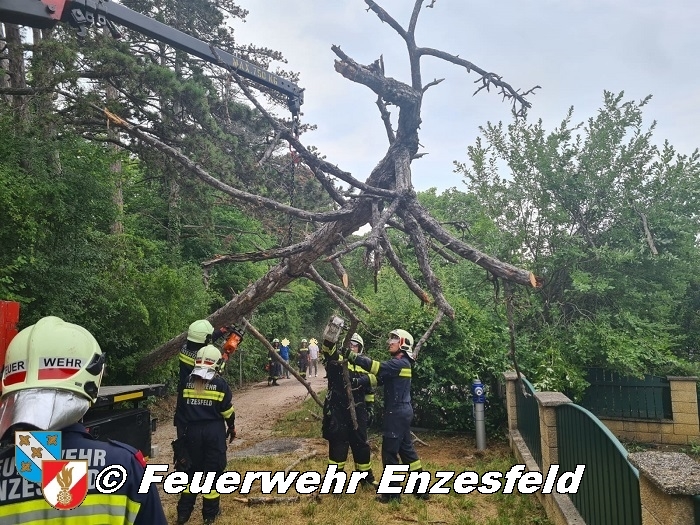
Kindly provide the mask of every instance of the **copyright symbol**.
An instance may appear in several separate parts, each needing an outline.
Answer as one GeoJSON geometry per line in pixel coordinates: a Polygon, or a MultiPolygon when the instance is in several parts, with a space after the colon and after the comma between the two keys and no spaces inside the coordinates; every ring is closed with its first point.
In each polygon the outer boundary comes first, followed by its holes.
{"type": "Polygon", "coordinates": [[[106,467],[98,474],[95,480],[95,487],[100,493],[107,494],[113,493],[120,489],[127,481],[127,472],[124,466],[114,464],[106,467]]]}

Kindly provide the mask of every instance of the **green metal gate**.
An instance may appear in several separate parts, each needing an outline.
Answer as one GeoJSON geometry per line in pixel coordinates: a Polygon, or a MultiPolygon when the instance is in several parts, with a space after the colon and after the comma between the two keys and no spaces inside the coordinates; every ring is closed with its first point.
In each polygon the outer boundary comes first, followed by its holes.
{"type": "Polygon", "coordinates": [[[575,404],[567,404],[556,407],[557,437],[560,471],[574,471],[577,465],[584,464],[586,468],[577,493],[568,495],[588,525],[641,525],[641,506],[639,490],[639,473],[627,460],[628,453],[615,436],[589,411],[575,404]]]}
{"type": "Polygon", "coordinates": [[[540,432],[539,410],[537,401],[534,396],[535,392],[534,388],[530,382],[526,379],[522,378],[522,385],[519,381],[515,381],[517,410],[517,421],[518,429],[532,455],[540,469],[542,468],[541,437],[540,432]]]}

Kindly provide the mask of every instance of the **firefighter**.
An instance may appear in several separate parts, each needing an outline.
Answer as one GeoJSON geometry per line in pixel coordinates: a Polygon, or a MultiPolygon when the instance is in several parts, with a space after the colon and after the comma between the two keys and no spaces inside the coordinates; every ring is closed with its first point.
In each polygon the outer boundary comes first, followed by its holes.
{"type": "MultiPolygon", "coordinates": [[[[268,377],[267,386],[281,386],[276,382],[280,378],[281,372],[281,365],[273,356],[270,350],[268,358],[268,377]]],[[[273,338],[272,345],[274,350],[279,356],[280,348],[280,340],[277,338],[273,338]]]]}
{"type": "MultiPolygon", "coordinates": [[[[369,374],[358,366],[348,362],[349,377],[356,385],[353,392],[357,425],[355,430],[352,420],[348,396],[343,376],[343,356],[326,342],[323,346],[323,351],[327,357],[327,369],[328,387],[326,399],[324,403],[324,416],[322,426],[323,437],[328,441],[328,465],[337,465],[337,470],[344,470],[348,454],[348,449],[352,450],[356,471],[369,473],[361,482],[364,486],[374,486],[375,480],[371,466],[371,452],[367,436],[367,430],[373,413],[374,393],[370,383],[376,383],[376,377],[369,378],[369,374]],[[359,385],[360,376],[369,379],[363,385],[359,385]]],[[[362,354],[364,348],[363,339],[355,332],[350,339],[350,349],[346,352],[356,355],[362,354]]]]}
{"type": "MultiPolygon", "coordinates": [[[[194,368],[185,387],[179,395],[178,410],[185,425],[184,441],[191,462],[188,474],[190,480],[195,472],[216,472],[217,479],[222,473],[226,465],[226,437],[230,444],[236,436],[234,410],[231,391],[227,383],[217,372],[217,365],[222,357],[220,351],[214,345],[207,345],[200,349],[196,355],[194,368]]],[[[220,512],[220,495],[213,489],[209,494],[203,494],[202,514],[205,525],[213,524],[220,512]]],[[[182,492],[177,505],[177,523],[181,525],[187,523],[194,508],[197,495],[190,492],[189,487],[182,492]]]]}
{"type": "Polygon", "coordinates": [[[178,390],[181,390],[187,382],[193,369],[196,355],[199,350],[206,345],[215,343],[230,332],[237,330],[235,327],[222,327],[216,331],[209,321],[205,319],[201,319],[193,322],[188,328],[186,341],[182,346],[179,353],[179,373],[178,390]]]}
{"type": "Polygon", "coordinates": [[[123,486],[111,494],[103,494],[88,485],[87,495],[80,506],[67,510],[58,510],[45,501],[40,486],[21,477],[14,465],[14,455],[0,455],[0,466],[4,486],[19,488],[8,492],[0,500],[0,522],[67,524],[116,522],[137,525],[167,525],[155,483],[145,495],[138,492],[145,466],[144,456],[131,446],[114,441],[104,442],[94,439],[79,422],[92,403],[96,400],[104,369],[105,357],[94,337],[83,327],[49,315],[18,333],[7,348],[0,401],[0,436],[3,442],[15,445],[15,431],[60,431],[62,450],[76,450],[76,457],[88,459],[88,479],[95,479],[105,466],[120,465],[125,468],[126,480],[123,486]]]}
{"type": "Polygon", "coordinates": [[[298,365],[301,377],[306,379],[307,370],[309,365],[309,352],[308,343],[307,339],[301,339],[301,347],[298,352],[298,365]]]}
{"type": "MultiPolygon", "coordinates": [[[[206,345],[211,344],[230,334],[235,334],[239,336],[237,342],[243,337],[243,331],[234,326],[230,327],[225,327],[215,330],[209,321],[205,319],[201,319],[195,321],[189,326],[185,343],[182,346],[179,353],[179,367],[178,394],[184,388],[193,369],[197,352],[206,345]]],[[[183,423],[177,419],[179,411],[176,409],[174,420],[177,432],[177,437],[181,437],[183,429],[183,423]]]]}
{"type": "MultiPolygon", "coordinates": [[[[412,370],[414,360],[412,354],[413,336],[404,329],[397,329],[390,332],[387,343],[391,359],[381,362],[373,360],[366,356],[347,351],[343,354],[353,364],[369,372],[367,376],[359,376],[353,379],[353,383],[362,386],[374,385],[374,381],[384,387],[384,409],[382,453],[383,466],[399,463],[399,459],[405,464],[409,464],[409,471],[422,472],[422,465],[414,447],[410,431],[410,427],[413,417],[410,393],[412,370]]],[[[400,494],[381,494],[377,499],[381,502],[386,503],[392,500],[400,500],[400,494]]],[[[415,494],[419,499],[428,499],[428,494],[415,494]]]]}

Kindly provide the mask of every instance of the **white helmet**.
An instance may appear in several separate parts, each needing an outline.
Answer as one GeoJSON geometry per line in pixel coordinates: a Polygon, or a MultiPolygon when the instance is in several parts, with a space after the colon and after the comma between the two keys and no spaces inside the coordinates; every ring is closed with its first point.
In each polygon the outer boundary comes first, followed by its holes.
{"type": "Polygon", "coordinates": [[[2,379],[2,395],[0,399],[0,437],[11,426],[19,423],[32,425],[43,430],[56,430],[80,420],[91,404],[96,400],[104,369],[105,357],[93,335],[81,326],[66,322],[57,317],[49,316],[41,319],[35,324],[24,329],[14,337],[7,349],[2,379]]]}
{"type": "Polygon", "coordinates": [[[390,334],[399,338],[399,342],[400,348],[412,362],[414,361],[412,349],[414,342],[413,337],[410,333],[405,330],[401,329],[395,329],[390,332],[390,334]]]}
{"type": "Polygon", "coordinates": [[[350,342],[354,342],[358,344],[360,346],[359,351],[359,353],[363,353],[364,349],[364,345],[363,338],[357,333],[353,333],[352,337],[350,338],[350,342]]]}
{"type": "Polygon", "coordinates": [[[208,345],[201,348],[197,353],[195,360],[195,364],[191,375],[197,376],[210,381],[215,375],[217,371],[216,367],[222,357],[221,353],[218,348],[212,345],[208,345]]]}
{"type": "Polygon", "coordinates": [[[187,340],[197,343],[206,344],[208,338],[210,339],[214,331],[214,328],[209,321],[205,319],[201,319],[193,322],[188,329],[187,340]]]}

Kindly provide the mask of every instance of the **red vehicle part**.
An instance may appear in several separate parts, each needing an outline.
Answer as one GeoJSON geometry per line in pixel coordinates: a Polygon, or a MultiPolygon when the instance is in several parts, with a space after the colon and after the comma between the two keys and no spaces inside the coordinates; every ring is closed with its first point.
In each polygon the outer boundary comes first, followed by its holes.
{"type": "Polygon", "coordinates": [[[20,305],[18,302],[8,301],[0,301],[0,368],[4,367],[5,354],[10,342],[18,332],[17,328],[17,324],[19,320],[19,315],[20,305]]]}

